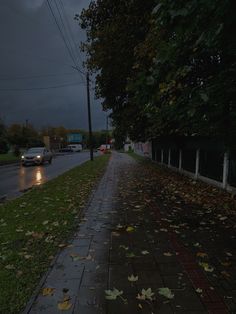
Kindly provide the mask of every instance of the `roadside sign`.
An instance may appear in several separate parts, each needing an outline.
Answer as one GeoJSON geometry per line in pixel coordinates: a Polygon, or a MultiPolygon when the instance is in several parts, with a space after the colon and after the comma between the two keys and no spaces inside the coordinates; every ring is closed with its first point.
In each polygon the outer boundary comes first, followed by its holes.
{"type": "Polygon", "coordinates": [[[67,137],[67,142],[70,143],[82,143],[82,135],[79,133],[70,133],[72,134],[68,134],[67,137]]]}

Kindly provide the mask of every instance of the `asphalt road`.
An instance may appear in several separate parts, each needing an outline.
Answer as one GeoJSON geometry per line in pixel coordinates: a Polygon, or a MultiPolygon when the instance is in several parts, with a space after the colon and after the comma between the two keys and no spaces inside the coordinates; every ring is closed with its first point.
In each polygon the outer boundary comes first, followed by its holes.
{"type": "Polygon", "coordinates": [[[81,152],[79,153],[75,153],[57,156],[53,159],[52,164],[45,163],[44,165],[38,166],[30,166],[24,167],[18,164],[7,165],[5,166],[0,166],[0,198],[6,196],[6,198],[12,198],[16,197],[20,195],[26,190],[34,185],[39,185],[55,177],[76,166],[81,164],[86,161],[90,159],[89,152],[81,152]]]}

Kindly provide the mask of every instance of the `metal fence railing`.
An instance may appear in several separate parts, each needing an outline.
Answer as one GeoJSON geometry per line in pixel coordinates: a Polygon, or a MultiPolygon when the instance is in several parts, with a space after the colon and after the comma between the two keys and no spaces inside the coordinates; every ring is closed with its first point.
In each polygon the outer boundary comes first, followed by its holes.
{"type": "Polygon", "coordinates": [[[182,167],[183,169],[193,173],[195,172],[196,160],[196,150],[192,149],[183,149],[182,152],[182,167]]]}
{"type": "Polygon", "coordinates": [[[159,138],[152,140],[152,159],[158,162],[180,171],[186,171],[197,179],[204,180],[231,191],[236,187],[236,149],[230,151],[219,141],[205,138],[187,137],[177,138],[175,140],[166,138],[159,138]]]}
{"type": "Polygon", "coordinates": [[[235,150],[231,151],[231,152],[229,156],[229,172],[228,181],[231,186],[236,187],[236,150],[235,150]]]}
{"type": "Polygon", "coordinates": [[[223,179],[223,168],[224,156],[224,152],[220,151],[216,151],[200,150],[199,167],[199,174],[206,177],[216,180],[221,182],[223,179]]]}

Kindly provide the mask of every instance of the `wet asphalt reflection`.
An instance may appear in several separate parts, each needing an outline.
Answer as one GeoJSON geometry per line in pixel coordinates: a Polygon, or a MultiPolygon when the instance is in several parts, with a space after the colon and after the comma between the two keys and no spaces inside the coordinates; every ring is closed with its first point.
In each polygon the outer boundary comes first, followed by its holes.
{"type": "Polygon", "coordinates": [[[20,195],[29,189],[33,186],[42,184],[49,180],[82,163],[89,160],[89,152],[82,152],[80,153],[75,153],[57,156],[53,159],[52,164],[48,164],[47,161],[44,165],[36,166],[30,166],[24,167],[20,165],[16,164],[3,166],[0,167],[0,199],[5,197],[8,198],[12,198],[16,197],[20,195]]]}

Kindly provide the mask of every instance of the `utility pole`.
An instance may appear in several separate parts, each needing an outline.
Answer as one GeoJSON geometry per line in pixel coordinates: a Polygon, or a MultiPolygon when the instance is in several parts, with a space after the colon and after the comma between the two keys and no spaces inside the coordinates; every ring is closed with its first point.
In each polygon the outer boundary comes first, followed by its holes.
{"type": "Polygon", "coordinates": [[[108,123],[109,115],[107,115],[106,118],[106,150],[108,147],[108,131],[109,133],[108,127],[108,123]]]}
{"type": "Polygon", "coordinates": [[[87,72],[86,78],[87,82],[87,100],[88,112],[88,116],[89,132],[89,140],[90,156],[90,160],[93,161],[93,150],[92,133],[92,129],[91,116],[90,99],[90,87],[89,83],[90,83],[89,77],[89,73],[87,72]]]}

